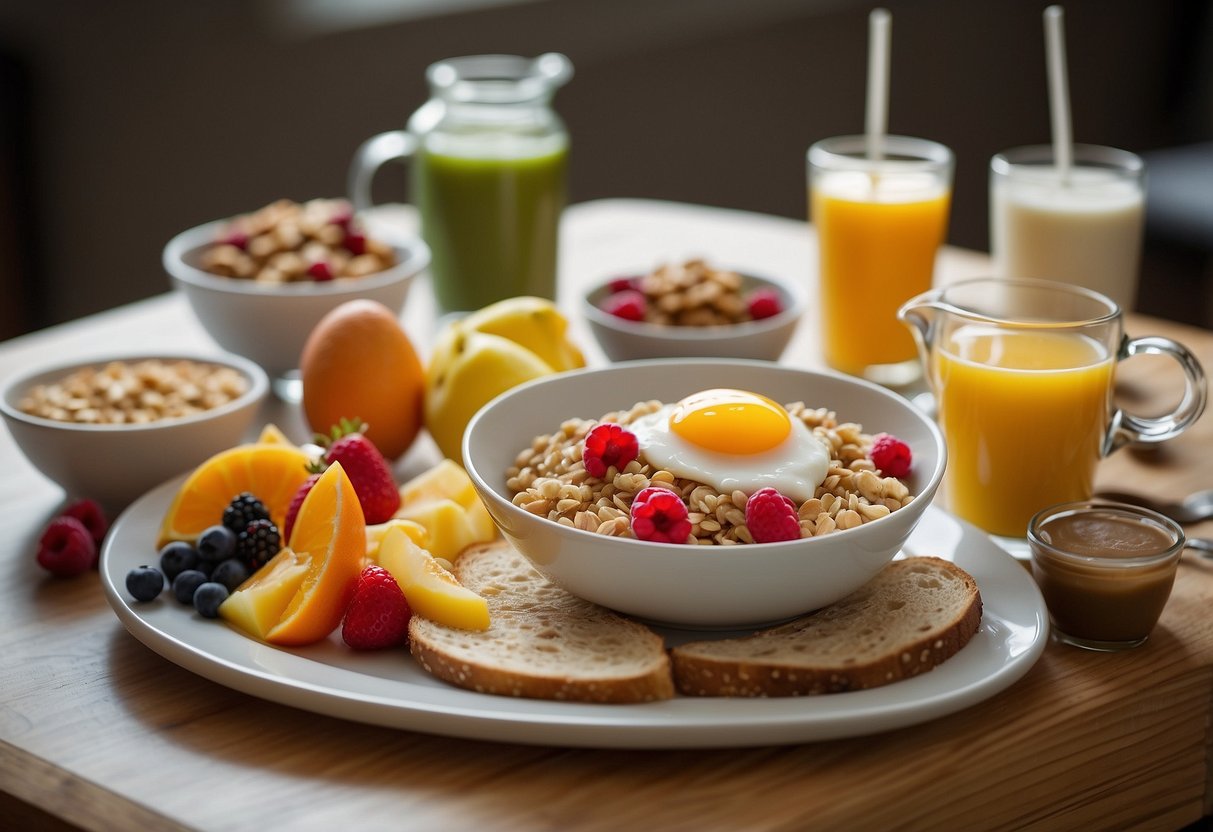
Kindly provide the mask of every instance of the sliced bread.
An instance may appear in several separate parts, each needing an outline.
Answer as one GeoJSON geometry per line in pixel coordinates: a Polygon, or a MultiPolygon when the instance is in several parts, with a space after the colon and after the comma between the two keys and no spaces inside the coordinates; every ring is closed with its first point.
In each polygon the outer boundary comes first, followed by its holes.
{"type": "Polygon", "coordinates": [[[796,620],[743,637],[685,644],[672,650],[675,683],[682,694],[701,696],[792,696],[841,692],[877,687],[929,671],[958,652],[978,630],[983,606],[976,582],[968,573],[948,561],[932,557],[915,557],[890,562],[874,579],[843,600],[796,620]]]}
{"type": "Polygon", "coordinates": [[[449,683],[478,692],[529,698],[607,703],[629,703],[669,699],[674,693],[668,657],[662,639],[648,628],[574,596],[548,581],[507,543],[500,541],[465,549],[454,565],[454,573],[464,586],[485,598],[490,609],[490,629],[480,632],[451,629],[415,615],[410,623],[411,652],[424,669],[449,683]]]}

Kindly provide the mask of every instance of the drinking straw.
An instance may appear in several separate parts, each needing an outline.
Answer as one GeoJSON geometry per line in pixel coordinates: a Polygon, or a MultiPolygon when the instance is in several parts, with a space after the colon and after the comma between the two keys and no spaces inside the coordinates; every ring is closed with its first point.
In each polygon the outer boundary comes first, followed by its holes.
{"type": "Polygon", "coordinates": [[[889,64],[891,15],[886,9],[876,8],[869,14],[869,53],[865,127],[868,158],[874,160],[883,158],[884,137],[887,131],[887,124],[889,89],[889,64]]]}
{"type": "Polygon", "coordinates": [[[1046,51],[1054,158],[1063,184],[1069,183],[1072,162],[1072,145],[1071,122],[1064,38],[1064,13],[1060,5],[1046,7],[1043,14],[1046,39],[1046,51]]]}

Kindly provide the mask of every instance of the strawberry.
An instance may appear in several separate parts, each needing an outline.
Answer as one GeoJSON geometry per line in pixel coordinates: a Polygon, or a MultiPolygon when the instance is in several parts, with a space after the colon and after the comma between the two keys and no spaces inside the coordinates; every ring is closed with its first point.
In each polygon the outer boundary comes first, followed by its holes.
{"type": "Polygon", "coordinates": [[[299,487],[292,499],[287,511],[282,532],[282,543],[289,545],[290,535],[300,508],[306,497],[320,478],[321,473],[313,473],[299,487]]]}
{"type": "Polygon", "coordinates": [[[389,521],[400,505],[400,495],[387,461],[373,443],[364,436],[366,426],[359,420],[342,419],[339,425],[333,427],[329,436],[317,435],[316,442],[326,450],[324,461],[327,465],[340,462],[359,498],[367,525],[389,521]]]}
{"type": "Polygon", "coordinates": [[[342,624],[342,637],[346,644],[357,650],[371,650],[398,646],[408,642],[408,626],[412,613],[407,601],[397,582],[388,571],[376,565],[371,565],[364,568],[357,581],[342,624]]]}

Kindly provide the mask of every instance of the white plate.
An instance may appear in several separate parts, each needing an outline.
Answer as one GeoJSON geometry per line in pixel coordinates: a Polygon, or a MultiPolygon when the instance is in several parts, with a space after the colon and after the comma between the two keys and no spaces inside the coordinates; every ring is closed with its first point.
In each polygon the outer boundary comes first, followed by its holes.
{"type": "MultiPolygon", "coordinates": [[[[929,509],[904,550],[908,554],[933,554],[956,562],[977,580],[984,604],[981,628],[961,652],[930,673],[880,688],[814,697],[777,699],[676,698],[666,702],[632,705],[600,705],[527,700],[479,694],[452,687],[429,676],[405,652],[357,653],[346,648],[338,635],[303,649],[279,649],[248,638],[222,621],[205,620],[176,601],[168,590],[150,604],[130,601],[124,577],[133,566],[157,563],[154,542],[159,524],[181,480],[174,480],[143,496],[116,520],[101,554],[101,575],[107,598],[128,630],[151,649],[188,670],[236,690],[284,704],[345,719],[436,734],[526,744],[631,748],[724,747],[797,743],[875,733],[927,721],[972,706],[1007,688],[1030,669],[1046,646],[1048,630],[1046,607],[1028,572],[978,530],[933,507],[929,509]]],[[[667,631],[670,642],[705,635],[667,631]]]]}

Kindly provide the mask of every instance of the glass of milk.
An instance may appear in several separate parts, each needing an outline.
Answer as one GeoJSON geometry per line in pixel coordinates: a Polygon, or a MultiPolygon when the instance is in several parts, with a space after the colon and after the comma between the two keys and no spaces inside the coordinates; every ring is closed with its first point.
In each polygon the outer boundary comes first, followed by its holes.
{"type": "Polygon", "coordinates": [[[1140,157],[1130,152],[1103,146],[1076,144],[1073,148],[1073,164],[1065,177],[1055,165],[1052,145],[1021,146],[995,155],[991,161],[990,198],[991,249],[998,275],[1009,278],[1036,278],[1073,283],[1109,296],[1123,311],[1133,310],[1137,291],[1144,218],[1145,165],[1140,157]]]}

